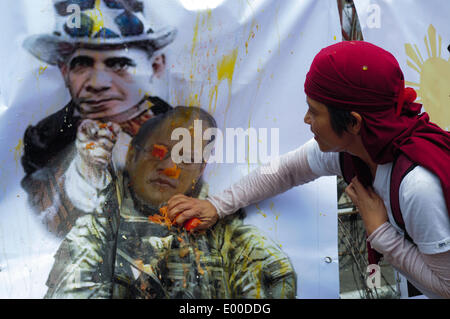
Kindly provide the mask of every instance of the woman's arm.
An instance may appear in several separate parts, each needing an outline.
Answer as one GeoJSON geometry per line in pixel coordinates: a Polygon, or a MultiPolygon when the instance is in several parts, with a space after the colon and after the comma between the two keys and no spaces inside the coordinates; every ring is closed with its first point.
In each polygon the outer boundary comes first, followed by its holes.
{"type": "Polygon", "coordinates": [[[319,176],[313,173],[308,163],[307,156],[307,151],[310,145],[306,144],[295,150],[281,156],[267,166],[259,167],[240,179],[240,180],[217,195],[208,196],[207,200],[211,202],[217,210],[219,217],[223,217],[235,212],[240,208],[245,207],[284,192],[295,186],[303,184],[313,180],[319,176]]]}
{"type": "MultiPolygon", "coordinates": [[[[413,279],[420,285],[436,294],[450,299],[450,251],[433,254],[424,254],[420,252],[417,246],[407,240],[400,234],[395,229],[388,221],[387,212],[382,199],[376,193],[373,189],[365,189],[356,177],[351,184],[347,187],[346,191],[358,209],[365,226],[369,241],[372,247],[380,253],[384,255],[385,260],[398,269],[409,275],[413,279]]],[[[426,195],[430,199],[429,195],[416,191],[408,201],[411,207],[406,206],[402,208],[404,218],[415,214],[407,214],[418,208],[426,218],[433,218],[432,212],[427,212],[424,208],[420,209],[420,203],[414,203],[419,200],[426,202],[426,195]]],[[[415,240],[420,237],[415,233],[412,233],[408,231],[415,240]]],[[[420,223],[417,217],[414,223],[420,223]]]]}
{"type": "Polygon", "coordinates": [[[390,223],[386,222],[375,230],[368,238],[368,240],[373,248],[384,255],[385,260],[393,266],[407,274],[425,288],[445,298],[450,298],[450,251],[437,254],[422,254],[417,247],[400,235],[390,223]]]}
{"type": "Polygon", "coordinates": [[[200,218],[203,222],[197,229],[204,229],[213,225],[218,219],[235,212],[239,209],[286,191],[291,188],[311,181],[323,175],[331,175],[340,173],[338,157],[338,153],[322,153],[313,139],[295,150],[281,156],[266,166],[260,167],[243,177],[236,183],[216,195],[208,196],[206,201],[195,199],[182,195],[176,195],[168,201],[169,217],[175,219],[175,223],[182,224],[187,220],[194,217],[200,218]]]}

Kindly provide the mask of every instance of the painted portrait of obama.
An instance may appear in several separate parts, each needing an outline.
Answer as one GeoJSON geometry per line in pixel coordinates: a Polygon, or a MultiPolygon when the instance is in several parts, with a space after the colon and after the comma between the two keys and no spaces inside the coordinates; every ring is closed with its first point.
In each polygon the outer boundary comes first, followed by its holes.
{"type": "MultiPolygon", "coordinates": [[[[22,179],[22,187],[28,192],[28,202],[50,232],[62,237],[70,230],[78,216],[66,188],[72,187],[66,173],[71,165],[92,184],[101,184],[113,178],[114,172],[123,168],[129,142],[145,121],[172,108],[160,97],[166,97],[168,90],[161,80],[165,75],[166,57],[161,51],[175,39],[176,30],[170,27],[154,28],[144,16],[144,2],[135,0],[53,0],[56,17],[56,25],[52,34],[31,35],[24,42],[23,47],[41,61],[58,67],[71,97],[70,102],[59,110],[27,128],[24,134],[24,154],[21,160],[26,176],[22,179]],[[96,133],[89,144],[75,143],[78,130],[90,130],[96,133]],[[74,26],[74,21],[70,9],[75,4],[80,11],[78,26],[74,26]],[[82,152],[76,147],[92,148],[92,152],[82,152]],[[82,153],[87,156],[75,156],[82,153]],[[112,155],[112,161],[107,157],[112,155]]],[[[86,210],[96,203],[87,202],[86,210]]]]}

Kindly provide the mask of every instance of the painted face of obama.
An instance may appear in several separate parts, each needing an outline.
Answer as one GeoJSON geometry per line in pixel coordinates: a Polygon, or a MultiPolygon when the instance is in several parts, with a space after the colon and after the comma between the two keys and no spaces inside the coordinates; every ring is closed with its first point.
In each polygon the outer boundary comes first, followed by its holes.
{"type": "Polygon", "coordinates": [[[165,67],[165,58],[162,54],[150,58],[146,51],[136,48],[105,50],[97,50],[81,48],[76,50],[64,63],[60,65],[60,69],[74,101],[79,106],[79,110],[83,118],[113,121],[119,123],[129,119],[141,111],[132,109],[143,99],[145,94],[153,96],[165,95],[165,92],[157,92],[151,82],[157,81],[163,74],[165,67]]]}

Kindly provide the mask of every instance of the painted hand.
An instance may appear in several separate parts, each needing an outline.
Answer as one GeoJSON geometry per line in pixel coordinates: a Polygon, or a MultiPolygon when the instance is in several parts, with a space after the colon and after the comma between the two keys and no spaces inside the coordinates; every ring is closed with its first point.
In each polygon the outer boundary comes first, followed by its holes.
{"type": "Polygon", "coordinates": [[[367,189],[362,185],[356,177],[354,177],[351,182],[345,190],[347,194],[358,209],[360,215],[364,223],[366,230],[368,236],[374,231],[388,220],[387,211],[383,201],[379,195],[371,188],[367,189]]]}
{"type": "Polygon", "coordinates": [[[76,147],[79,155],[80,163],[78,163],[78,168],[82,175],[87,179],[91,179],[96,177],[102,175],[104,170],[106,170],[112,156],[112,150],[114,146],[121,129],[119,125],[111,122],[105,123],[88,119],[84,119],[78,128],[76,140],[76,147]]]}
{"type": "Polygon", "coordinates": [[[195,217],[200,219],[201,223],[194,230],[199,230],[206,229],[211,227],[218,221],[219,217],[217,213],[216,208],[208,201],[190,197],[181,194],[177,194],[170,198],[168,202],[168,217],[172,220],[174,224],[183,225],[187,221],[195,217]]]}

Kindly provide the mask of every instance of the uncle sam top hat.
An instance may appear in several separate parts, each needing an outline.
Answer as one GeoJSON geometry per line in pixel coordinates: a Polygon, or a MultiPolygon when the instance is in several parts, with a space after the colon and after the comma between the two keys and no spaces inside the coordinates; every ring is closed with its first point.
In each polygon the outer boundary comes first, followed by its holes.
{"type": "Polygon", "coordinates": [[[55,65],[61,62],[78,47],[103,49],[132,46],[138,46],[151,52],[161,49],[173,41],[176,35],[176,28],[166,27],[156,31],[148,25],[143,15],[144,11],[143,1],[133,0],[53,0],[56,13],[56,26],[53,34],[43,34],[33,35],[25,39],[23,46],[32,54],[39,59],[49,64],[55,65]],[[75,14],[77,8],[79,8],[78,23],[75,14]]]}

